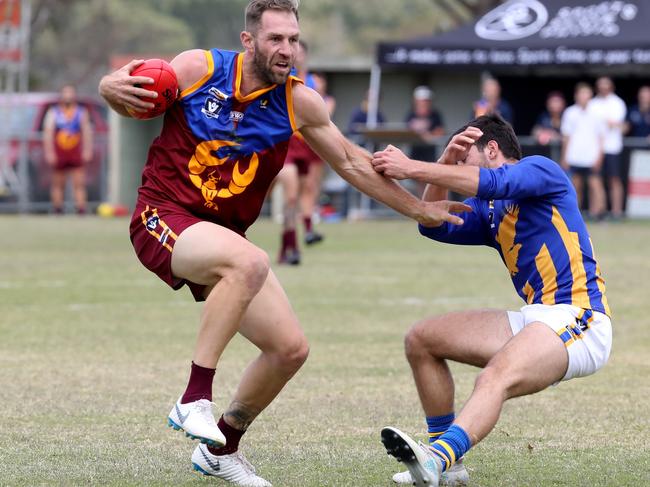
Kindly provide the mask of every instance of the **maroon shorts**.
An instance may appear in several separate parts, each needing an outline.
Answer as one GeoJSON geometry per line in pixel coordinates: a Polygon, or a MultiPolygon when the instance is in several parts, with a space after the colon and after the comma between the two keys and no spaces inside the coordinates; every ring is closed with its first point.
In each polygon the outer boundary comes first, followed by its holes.
{"type": "Polygon", "coordinates": [[[206,286],[176,278],[172,275],[171,262],[173,247],[179,235],[188,227],[203,220],[173,204],[159,205],[148,205],[139,198],[130,223],[130,238],[138,258],[143,265],[176,291],[187,284],[196,301],[204,301],[203,293],[206,286]]]}
{"type": "Polygon", "coordinates": [[[56,171],[63,171],[83,167],[83,161],[80,159],[63,159],[57,158],[56,162],[53,169],[56,171]]]}
{"type": "Polygon", "coordinates": [[[297,165],[299,175],[303,176],[308,174],[310,165],[323,163],[320,156],[314,152],[304,140],[303,138],[294,135],[290,140],[285,163],[297,165]]]}

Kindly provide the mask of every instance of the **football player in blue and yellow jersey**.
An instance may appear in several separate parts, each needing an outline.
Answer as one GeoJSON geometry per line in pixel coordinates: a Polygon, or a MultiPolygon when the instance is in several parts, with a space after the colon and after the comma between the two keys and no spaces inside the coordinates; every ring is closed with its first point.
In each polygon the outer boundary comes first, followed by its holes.
{"type": "MultiPolygon", "coordinates": [[[[290,74],[297,52],[300,33],[296,0],[251,0],[246,9],[246,28],[241,34],[243,52],[195,49],[181,53],[171,63],[179,82],[180,98],[166,111],[161,134],[151,144],[129,232],[139,261],[175,290],[188,285],[196,299],[205,301],[187,387],[168,414],[168,425],[200,441],[191,458],[196,470],[244,486],[268,487],[270,483],[258,475],[238,450],[240,439],[254,419],[269,405],[308,357],[308,343],[283,289],[270,267],[267,254],[246,239],[245,232],[258,216],[270,184],[284,163],[290,137],[297,130],[317,153],[352,184],[373,197],[423,224],[435,225],[443,221],[460,222],[449,210],[465,208],[461,203],[419,201],[393,181],[373,171],[370,154],[346,140],[331,121],[322,97],[290,74]],[[247,366],[229,405],[217,423],[212,412],[212,387],[215,369],[223,351],[237,332],[260,349],[260,355],[247,366]]],[[[135,60],[103,78],[98,89],[110,106],[124,116],[154,107],[141,98],[157,95],[145,88],[152,79],[130,74],[142,61],[135,60]]]]}
{"type": "Polygon", "coordinates": [[[406,336],[406,351],[426,417],[429,434],[429,445],[419,445],[403,432],[391,427],[382,429],[382,441],[390,453],[405,462],[410,470],[396,475],[395,481],[437,486],[441,478],[449,485],[467,482],[467,472],[458,460],[494,428],[505,399],[536,393],[559,381],[591,375],[606,364],[611,349],[612,331],[604,282],[588,231],[580,213],[575,191],[568,177],[556,162],[541,156],[522,157],[520,145],[511,126],[497,115],[479,117],[455,133],[437,164],[410,160],[398,149],[391,146],[375,154],[372,163],[378,172],[395,179],[411,178],[428,183],[423,200],[440,201],[451,190],[471,196],[465,202],[473,211],[461,214],[464,225],[419,226],[421,235],[440,242],[463,245],[487,245],[498,252],[507,269],[516,291],[527,304],[519,311],[491,310],[464,311],[426,319],[413,326],[406,336]],[[454,385],[446,359],[483,367],[470,397],[458,415],[454,414],[454,385]]]}

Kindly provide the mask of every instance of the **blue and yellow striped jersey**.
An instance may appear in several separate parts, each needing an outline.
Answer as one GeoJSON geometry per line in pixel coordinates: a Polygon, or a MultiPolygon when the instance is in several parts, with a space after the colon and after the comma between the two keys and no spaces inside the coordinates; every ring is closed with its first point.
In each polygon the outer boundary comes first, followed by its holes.
{"type": "Polygon", "coordinates": [[[495,248],[500,254],[509,272],[517,293],[529,304],[567,304],[611,315],[605,294],[605,283],[595,257],[592,242],[579,209],[575,191],[568,177],[553,160],[540,156],[522,158],[517,164],[506,164],[496,169],[480,168],[478,195],[465,201],[474,211],[461,214],[465,224],[456,227],[447,223],[435,228],[419,227],[421,234],[436,241],[465,245],[485,245],[495,248]]]}

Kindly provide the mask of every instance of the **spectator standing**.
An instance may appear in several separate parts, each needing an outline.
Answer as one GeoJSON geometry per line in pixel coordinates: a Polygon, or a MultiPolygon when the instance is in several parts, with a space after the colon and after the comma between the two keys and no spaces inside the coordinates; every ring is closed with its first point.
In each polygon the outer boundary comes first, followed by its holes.
{"type": "MultiPolygon", "coordinates": [[[[362,145],[366,142],[361,135],[360,129],[366,126],[368,117],[368,109],[369,91],[366,91],[365,95],[359,106],[355,108],[350,117],[347,130],[347,135],[357,143],[362,145]]],[[[385,123],[385,118],[381,111],[377,111],[377,121],[376,119],[378,125],[385,123]]]]}
{"type": "MultiPolygon", "coordinates": [[[[436,147],[432,145],[435,138],[444,135],[445,131],[443,121],[439,112],[433,107],[432,102],[434,95],[430,88],[426,86],[417,86],[413,93],[411,111],[406,115],[405,122],[409,129],[417,134],[422,142],[416,142],[411,146],[410,155],[411,159],[422,161],[435,161],[437,158],[436,147]]],[[[422,182],[416,181],[414,191],[418,194],[422,194],[425,186],[422,182]]]]}
{"type": "Polygon", "coordinates": [[[628,135],[634,137],[646,137],[650,143],[650,85],[645,85],[639,88],[637,97],[638,103],[632,106],[628,112],[627,119],[626,130],[628,135]]]}
{"type": "Polygon", "coordinates": [[[597,96],[591,102],[593,113],[607,124],[604,145],[604,159],[602,173],[608,184],[612,219],[617,220],[623,218],[623,206],[624,194],[622,180],[624,176],[622,155],[623,145],[623,134],[627,109],[623,100],[614,93],[615,87],[613,81],[608,77],[600,77],[596,83],[597,96]]]}
{"type": "Polygon", "coordinates": [[[589,197],[589,216],[593,219],[598,219],[602,217],[605,211],[605,195],[600,171],[603,163],[604,152],[603,150],[606,127],[603,121],[594,115],[591,103],[593,92],[592,88],[586,83],[577,83],[575,91],[575,104],[566,109],[562,117],[561,129],[563,137],[561,164],[564,169],[569,171],[576,191],[579,205],[582,209],[583,202],[585,179],[588,183],[589,197]]]}
{"type": "Polygon", "coordinates": [[[562,93],[558,91],[554,91],[548,94],[546,102],[546,110],[540,114],[534,127],[532,133],[540,145],[547,145],[553,141],[560,141],[562,137],[561,129],[562,115],[566,107],[566,101],[562,93]]]}
{"type": "Polygon", "coordinates": [[[473,106],[473,112],[470,118],[475,118],[483,115],[498,114],[512,125],[514,121],[513,111],[511,105],[505,100],[501,98],[501,86],[498,80],[491,77],[487,77],[483,79],[481,87],[481,99],[475,102],[473,106]]]}
{"type": "Polygon", "coordinates": [[[432,106],[433,92],[426,86],[419,86],[414,90],[411,111],[406,115],[405,122],[409,129],[418,134],[423,143],[417,143],[412,146],[410,158],[422,161],[432,161],[436,159],[435,148],[431,144],[434,138],[438,136],[444,135],[445,132],[442,118],[438,111],[432,106]]]}

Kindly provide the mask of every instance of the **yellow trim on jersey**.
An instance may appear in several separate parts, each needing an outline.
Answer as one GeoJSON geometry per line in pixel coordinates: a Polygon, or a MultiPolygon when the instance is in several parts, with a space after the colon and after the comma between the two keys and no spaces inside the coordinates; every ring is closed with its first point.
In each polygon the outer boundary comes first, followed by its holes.
{"type": "Polygon", "coordinates": [[[272,84],[271,86],[257,90],[243,97],[240,90],[242,79],[243,69],[243,65],[244,53],[238,53],[236,59],[235,97],[239,102],[247,102],[252,100],[263,94],[268,92],[275,88],[278,84],[272,84]]]}
{"type": "Polygon", "coordinates": [[[601,295],[601,301],[605,310],[605,314],[611,317],[611,313],[605,293],[606,289],[604,281],[602,277],[600,266],[596,258],[592,240],[589,238],[590,243],[593,257],[596,262],[597,285],[601,295]]]}
{"type": "Polygon", "coordinates": [[[522,292],[526,295],[527,299],[526,300],[527,304],[533,304],[535,292],[530,283],[530,282],[527,281],[524,286],[522,290],[522,292]]]}
{"type": "Polygon", "coordinates": [[[191,94],[196,91],[208,81],[212,76],[214,72],[214,60],[211,52],[207,50],[204,52],[206,59],[208,68],[206,73],[197,81],[189,87],[182,91],[179,98],[183,98],[191,94]]]}
{"type": "Polygon", "coordinates": [[[563,218],[555,206],[553,206],[552,223],[559,233],[569,257],[570,266],[573,279],[572,288],[572,305],[582,308],[588,309],[592,308],[587,286],[587,275],[580,249],[579,237],[577,232],[570,232],[563,218]]]}
{"type": "MultiPolygon", "coordinates": [[[[293,82],[295,81],[301,83],[303,81],[294,76],[289,76],[286,85],[286,95],[287,109],[289,117],[292,130],[295,132],[298,130],[295,118],[293,103],[293,82]]],[[[302,138],[302,134],[295,134],[301,138],[302,138]]]]}
{"type": "Polygon", "coordinates": [[[516,232],[516,226],[519,214],[519,207],[508,208],[508,212],[499,225],[498,231],[495,239],[500,245],[503,258],[511,276],[516,275],[519,270],[517,266],[519,252],[522,246],[521,244],[515,244],[516,232]]]}
{"type": "Polygon", "coordinates": [[[542,304],[549,305],[555,305],[555,292],[557,289],[557,272],[549,251],[545,243],[543,244],[535,259],[536,267],[543,283],[542,294],[541,298],[542,304]]]}

